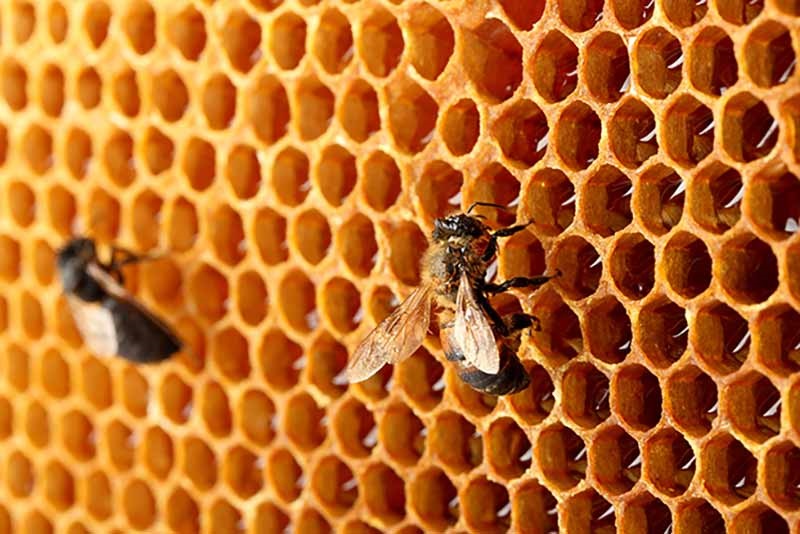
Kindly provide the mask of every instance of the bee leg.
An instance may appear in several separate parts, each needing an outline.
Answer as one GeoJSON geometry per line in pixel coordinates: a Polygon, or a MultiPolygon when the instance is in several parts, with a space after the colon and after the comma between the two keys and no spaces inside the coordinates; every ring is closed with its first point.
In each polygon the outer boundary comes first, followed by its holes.
{"type": "Polygon", "coordinates": [[[541,331],[541,325],[539,319],[532,315],[524,313],[514,313],[505,320],[509,333],[513,333],[529,327],[536,331],[541,331]]]}
{"type": "Polygon", "coordinates": [[[501,293],[513,288],[537,287],[560,275],[555,276],[522,277],[513,277],[499,284],[491,283],[486,283],[484,286],[484,290],[489,293],[494,294],[501,293]]]}
{"type": "Polygon", "coordinates": [[[497,239],[511,236],[523,230],[534,222],[530,221],[525,224],[512,226],[500,229],[492,233],[486,250],[483,256],[483,261],[489,261],[496,254],[497,248],[497,239]]]}

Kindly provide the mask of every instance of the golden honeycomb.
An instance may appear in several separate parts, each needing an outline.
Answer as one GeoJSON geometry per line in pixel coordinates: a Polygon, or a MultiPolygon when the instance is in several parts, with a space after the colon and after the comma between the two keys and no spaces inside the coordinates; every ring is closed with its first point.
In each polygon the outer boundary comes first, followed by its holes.
{"type": "Polygon", "coordinates": [[[84,0],[2,0],[0,15],[0,532],[282,532],[403,533],[451,531],[713,533],[800,532],[800,80],[795,64],[800,47],[800,3],[796,0],[84,0]],[[534,292],[517,290],[496,305],[533,311],[543,328],[526,336],[519,355],[533,378],[529,390],[500,399],[475,393],[446,365],[434,335],[413,357],[359,385],[345,385],[340,375],[354,346],[419,282],[419,264],[434,219],[479,200],[509,205],[509,210],[484,210],[494,226],[534,220],[534,225],[501,244],[499,277],[562,271],[563,276],[534,292]],[[129,272],[129,289],[178,330],[191,348],[174,361],[148,368],[88,353],[66,308],[53,264],[53,251],[75,232],[164,256],[129,272]]]}

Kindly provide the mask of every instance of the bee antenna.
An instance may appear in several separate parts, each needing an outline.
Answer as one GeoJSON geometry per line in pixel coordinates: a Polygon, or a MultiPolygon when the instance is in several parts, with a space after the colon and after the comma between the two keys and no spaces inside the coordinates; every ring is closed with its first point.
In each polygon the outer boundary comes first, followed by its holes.
{"type": "Polygon", "coordinates": [[[465,213],[470,214],[473,209],[478,206],[485,207],[491,207],[503,210],[507,210],[507,207],[499,204],[487,202],[477,201],[470,205],[470,206],[465,213]]]}

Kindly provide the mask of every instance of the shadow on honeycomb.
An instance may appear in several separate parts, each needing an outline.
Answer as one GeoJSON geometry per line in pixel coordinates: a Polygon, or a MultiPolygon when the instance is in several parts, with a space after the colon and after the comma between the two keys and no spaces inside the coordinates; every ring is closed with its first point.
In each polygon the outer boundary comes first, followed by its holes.
{"type": "Polygon", "coordinates": [[[797,532],[800,527],[800,80],[795,63],[800,47],[800,4],[794,0],[479,0],[258,0],[224,1],[3,0],[0,11],[0,532],[271,532],[411,533],[444,531],[501,532],[797,532]],[[504,399],[482,396],[458,380],[432,337],[412,358],[356,386],[343,383],[340,375],[354,346],[420,282],[419,265],[433,220],[478,199],[510,207],[489,217],[494,226],[533,220],[535,224],[502,244],[499,276],[535,275],[559,267],[565,276],[532,293],[519,290],[504,304],[537,314],[544,328],[526,337],[519,356],[533,378],[530,389],[504,399]],[[76,230],[141,251],[170,251],[166,257],[130,273],[129,289],[176,328],[192,349],[169,364],[146,368],[92,355],[83,347],[54,274],[53,251],[76,230]]]}

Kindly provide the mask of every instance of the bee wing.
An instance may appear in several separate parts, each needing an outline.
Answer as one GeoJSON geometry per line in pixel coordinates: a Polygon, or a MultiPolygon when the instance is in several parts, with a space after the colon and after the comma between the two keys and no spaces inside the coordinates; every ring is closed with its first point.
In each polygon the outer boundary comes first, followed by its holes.
{"type": "Polygon", "coordinates": [[[93,352],[100,355],[113,355],[117,353],[118,343],[115,324],[111,312],[97,303],[90,303],[72,295],[67,295],[67,301],[70,307],[75,324],[88,348],[93,352]]]}
{"type": "Polygon", "coordinates": [[[345,370],[346,379],[351,383],[365,380],[377,372],[387,363],[395,364],[411,356],[423,342],[429,326],[431,310],[431,286],[424,286],[417,289],[391,314],[382,321],[357,347],[345,370]]]}
{"type": "Polygon", "coordinates": [[[493,330],[484,312],[475,298],[474,290],[466,273],[462,273],[456,299],[456,308],[453,329],[453,335],[450,340],[452,345],[463,355],[464,359],[486,374],[498,374],[500,367],[500,356],[493,330]]]}

